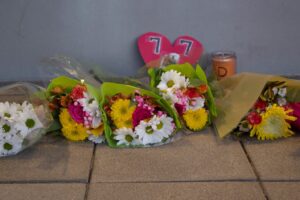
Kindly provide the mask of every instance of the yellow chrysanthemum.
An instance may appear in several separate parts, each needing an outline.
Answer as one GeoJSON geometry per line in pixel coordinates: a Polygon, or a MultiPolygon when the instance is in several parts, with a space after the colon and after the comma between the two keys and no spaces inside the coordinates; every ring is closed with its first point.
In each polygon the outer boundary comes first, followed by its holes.
{"type": "Polygon", "coordinates": [[[250,136],[252,137],[256,135],[259,140],[272,139],[276,139],[282,137],[288,137],[294,134],[290,129],[290,124],[285,120],[289,120],[292,121],[296,120],[296,117],[288,115],[293,110],[286,110],[282,107],[275,105],[272,106],[267,108],[265,113],[261,114],[262,120],[260,124],[254,125],[252,131],[251,129],[250,136]]]}
{"type": "Polygon", "coordinates": [[[67,138],[68,140],[75,141],[82,141],[86,139],[87,139],[88,135],[87,133],[87,129],[81,124],[75,124],[72,126],[63,126],[62,131],[63,136],[67,138]]]}
{"type": "Polygon", "coordinates": [[[134,105],[130,105],[131,103],[129,99],[118,99],[112,104],[111,109],[111,117],[113,121],[120,121],[127,120],[132,118],[132,115],[135,109],[135,107],[134,105]]]}
{"type": "Polygon", "coordinates": [[[66,127],[64,126],[72,126],[76,123],[72,118],[67,109],[61,109],[61,111],[59,116],[60,124],[61,122],[62,126],[66,127]]]}
{"type": "Polygon", "coordinates": [[[118,120],[114,121],[115,126],[118,128],[133,128],[132,119],[128,119],[126,120],[118,120]]]}
{"type": "Polygon", "coordinates": [[[82,141],[86,139],[88,137],[87,130],[82,124],[77,124],[72,118],[69,113],[67,109],[62,109],[60,113],[59,117],[62,127],[63,127],[61,131],[62,131],[63,136],[69,140],[74,141],[82,141]]]}
{"type": "Polygon", "coordinates": [[[102,134],[103,136],[104,127],[103,123],[102,125],[95,129],[91,129],[89,130],[91,134],[92,134],[97,137],[101,136],[102,134]]]}
{"type": "Polygon", "coordinates": [[[206,124],[208,120],[208,115],[207,111],[203,108],[195,110],[190,110],[186,111],[183,115],[183,118],[188,128],[189,128],[195,131],[197,130],[201,130],[206,124]]]}

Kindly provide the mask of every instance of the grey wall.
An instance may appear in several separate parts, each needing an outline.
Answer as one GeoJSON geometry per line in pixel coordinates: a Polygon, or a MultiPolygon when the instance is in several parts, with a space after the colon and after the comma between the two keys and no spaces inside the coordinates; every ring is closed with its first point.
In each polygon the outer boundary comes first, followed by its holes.
{"type": "Polygon", "coordinates": [[[138,53],[136,45],[136,38],[145,32],[150,31],[159,32],[169,37],[172,42],[178,35],[189,34],[200,40],[204,44],[206,53],[221,49],[236,50],[238,58],[238,71],[251,71],[281,74],[289,74],[300,73],[299,61],[300,49],[300,27],[299,23],[300,15],[299,9],[300,1],[292,0],[176,0],[27,0],[0,0],[0,81],[38,79],[44,75],[39,73],[41,59],[59,53],[69,55],[84,63],[93,63],[101,65],[111,72],[123,75],[133,75],[143,63],[138,53]]]}

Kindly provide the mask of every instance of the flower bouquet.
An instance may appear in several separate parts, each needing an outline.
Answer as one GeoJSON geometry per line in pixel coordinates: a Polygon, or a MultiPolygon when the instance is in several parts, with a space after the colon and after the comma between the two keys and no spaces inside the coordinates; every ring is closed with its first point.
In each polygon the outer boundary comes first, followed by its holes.
{"type": "Polygon", "coordinates": [[[177,129],[181,128],[179,121],[176,114],[168,104],[160,97],[149,91],[132,86],[116,83],[106,82],[101,85],[101,94],[104,96],[101,102],[101,106],[104,110],[103,117],[106,140],[111,147],[143,147],[163,144],[172,141],[176,133],[177,129]]]}
{"type": "Polygon", "coordinates": [[[0,127],[1,125],[0,134],[0,157],[14,155],[34,144],[46,133],[46,130],[52,122],[52,118],[47,105],[47,101],[44,95],[44,89],[36,85],[28,83],[17,83],[0,88],[0,127]]]}
{"type": "Polygon", "coordinates": [[[51,109],[54,117],[58,122],[58,127],[61,131],[62,135],[67,139],[73,141],[83,141],[87,139],[95,143],[99,143],[103,142],[103,126],[101,114],[99,107],[100,95],[100,91],[88,84],[87,84],[82,80],[80,81],[63,76],[61,76],[52,80],[47,89],[47,94],[49,102],[49,106],[51,109]]]}
{"type": "Polygon", "coordinates": [[[272,139],[276,139],[282,137],[288,137],[294,134],[290,129],[291,127],[290,122],[294,121],[298,119],[290,114],[294,111],[287,107],[288,103],[286,97],[287,91],[287,87],[285,86],[285,82],[276,81],[274,82],[268,82],[262,92],[262,93],[254,105],[247,114],[242,120],[239,124],[237,128],[234,132],[235,134],[239,135],[250,132],[250,137],[257,136],[258,140],[272,139]]]}
{"type": "Polygon", "coordinates": [[[183,122],[188,129],[193,131],[197,131],[201,130],[210,124],[212,117],[216,117],[217,115],[214,99],[212,92],[208,84],[206,76],[204,72],[198,64],[195,70],[190,64],[186,63],[184,64],[172,64],[167,66],[163,68],[151,68],[147,71],[150,77],[150,83],[151,87],[158,91],[158,92],[177,112],[181,118],[183,122]]]}
{"type": "Polygon", "coordinates": [[[233,133],[238,136],[249,135],[252,137],[256,136],[258,140],[271,140],[283,137],[288,137],[294,134],[291,128],[291,124],[298,119],[292,103],[300,100],[299,89],[300,91],[300,81],[285,78],[277,76],[248,73],[244,73],[219,81],[224,90],[224,96],[217,98],[217,105],[220,111],[220,117],[215,120],[216,129],[220,137],[224,137],[230,133],[233,133]]]}

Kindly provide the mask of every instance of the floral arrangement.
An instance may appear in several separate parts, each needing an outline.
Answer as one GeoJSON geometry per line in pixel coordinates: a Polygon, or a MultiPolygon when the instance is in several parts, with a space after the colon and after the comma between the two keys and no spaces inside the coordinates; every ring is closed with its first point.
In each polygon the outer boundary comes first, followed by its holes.
{"type": "Polygon", "coordinates": [[[287,94],[287,88],[284,83],[286,82],[276,81],[274,82],[270,82],[266,85],[261,94],[259,98],[251,109],[240,123],[235,131],[234,131],[236,135],[241,135],[249,132],[251,137],[256,136],[260,140],[266,140],[271,139],[271,140],[283,137],[288,137],[294,134],[291,129],[291,122],[292,122],[298,119],[293,114],[293,110],[286,98],[287,94]]]}
{"type": "Polygon", "coordinates": [[[19,83],[13,84],[0,88],[0,92],[1,99],[0,106],[0,157],[14,155],[22,151],[36,142],[41,139],[46,132],[46,130],[52,122],[52,118],[49,112],[44,94],[44,89],[36,85],[28,83],[19,83]]]}
{"type": "Polygon", "coordinates": [[[95,143],[100,143],[104,141],[103,132],[103,126],[101,114],[99,106],[99,91],[87,84],[85,84],[83,80],[80,82],[76,80],[61,76],[51,81],[51,82],[48,88],[48,92],[49,106],[53,112],[54,118],[58,119],[61,126],[61,132],[63,136],[69,140],[74,141],[83,141],[87,139],[95,143]]]}
{"type": "Polygon", "coordinates": [[[0,111],[1,109],[0,118],[0,123],[1,127],[0,134],[0,156],[14,155],[21,151],[24,148],[22,143],[26,142],[26,138],[31,134],[40,130],[44,127],[40,121],[33,108],[33,105],[25,101],[21,104],[16,103],[14,102],[10,103],[6,101],[7,102],[0,102],[0,111]]]}
{"type": "Polygon", "coordinates": [[[149,69],[148,73],[151,79],[150,82],[152,88],[156,89],[163,98],[177,111],[187,128],[193,131],[197,131],[201,130],[207,126],[211,121],[211,117],[216,117],[217,115],[213,96],[210,88],[207,81],[205,74],[199,65],[194,69],[190,64],[186,63],[187,64],[177,64],[169,65],[163,68],[153,68],[149,69]]]}
{"type": "Polygon", "coordinates": [[[102,93],[104,97],[101,104],[104,110],[105,134],[108,144],[112,147],[140,147],[161,144],[169,142],[175,134],[180,125],[177,116],[164,100],[160,97],[149,91],[137,88],[132,86],[114,83],[107,83],[102,84],[102,93]]]}

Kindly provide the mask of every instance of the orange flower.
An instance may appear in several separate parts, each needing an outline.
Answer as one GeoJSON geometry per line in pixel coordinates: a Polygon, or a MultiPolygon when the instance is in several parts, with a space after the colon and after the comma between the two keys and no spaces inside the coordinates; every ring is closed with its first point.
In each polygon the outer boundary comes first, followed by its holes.
{"type": "Polygon", "coordinates": [[[208,88],[206,84],[203,84],[198,87],[199,92],[203,94],[207,92],[208,88]]]}

